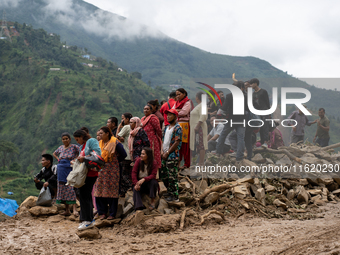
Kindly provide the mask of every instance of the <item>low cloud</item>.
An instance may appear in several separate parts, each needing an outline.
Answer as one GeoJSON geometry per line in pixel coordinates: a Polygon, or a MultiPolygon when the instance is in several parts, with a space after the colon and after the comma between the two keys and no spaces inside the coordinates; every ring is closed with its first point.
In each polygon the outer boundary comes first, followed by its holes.
{"type": "Polygon", "coordinates": [[[85,8],[84,5],[80,5],[69,0],[61,0],[57,1],[51,0],[45,0],[47,5],[43,8],[45,14],[45,18],[52,18],[65,25],[70,26],[76,26],[82,28],[89,33],[102,37],[104,41],[109,42],[114,39],[129,40],[144,37],[163,37],[164,35],[159,31],[143,25],[139,23],[115,14],[99,9],[93,10],[85,8]]]}
{"type": "MultiPolygon", "coordinates": [[[[22,0],[0,0],[0,7],[17,7],[18,5],[22,0]]],[[[1,13],[2,15],[2,12],[1,13]]]]}

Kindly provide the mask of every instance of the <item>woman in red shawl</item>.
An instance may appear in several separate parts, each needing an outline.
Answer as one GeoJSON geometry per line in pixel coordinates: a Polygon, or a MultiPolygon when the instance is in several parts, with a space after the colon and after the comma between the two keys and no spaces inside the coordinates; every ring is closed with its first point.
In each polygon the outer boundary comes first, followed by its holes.
{"type": "Polygon", "coordinates": [[[182,128],[182,145],[180,151],[180,157],[179,161],[180,163],[184,157],[184,166],[180,168],[182,169],[191,167],[190,166],[190,140],[189,142],[190,134],[190,125],[189,127],[190,113],[193,108],[194,108],[193,105],[192,101],[188,98],[187,93],[183,88],[180,88],[176,90],[176,98],[177,100],[175,104],[172,109],[175,109],[178,113],[178,122],[179,124],[182,128]]]}
{"type": "Polygon", "coordinates": [[[150,144],[151,149],[153,150],[154,156],[154,160],[157,164],[157,168],[161,168],[161,150],[162,132],[159,120],[156,115],[152,114],[152,108],[149,104],[144,107],[144,112],[145,116],[141,118],[142,126],[143,130],[145,131],[148,137],[150,144]]]}

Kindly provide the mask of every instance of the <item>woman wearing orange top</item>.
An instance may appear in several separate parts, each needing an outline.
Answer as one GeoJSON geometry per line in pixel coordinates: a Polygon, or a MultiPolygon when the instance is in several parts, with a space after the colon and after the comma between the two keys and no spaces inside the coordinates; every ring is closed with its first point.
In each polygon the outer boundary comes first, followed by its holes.
{"type": "Polygon", "coordinates": [[[190,149],[190,127],[189,123],[190,117],[190,113],[193,109],[193,105],[192,101],[188,98],[188,95],[185,89],[181,88],[180,88],[176,90],[176,102],[172,109],[175,109],[178,113],[178,123],[182,128],[182,145],[180,151],[180,157],[179,161],[180,163],[184,157],[184,166],[180,168],[182,169],[191,167],[190,166],[190,156],[191,158],[190,149]]]}

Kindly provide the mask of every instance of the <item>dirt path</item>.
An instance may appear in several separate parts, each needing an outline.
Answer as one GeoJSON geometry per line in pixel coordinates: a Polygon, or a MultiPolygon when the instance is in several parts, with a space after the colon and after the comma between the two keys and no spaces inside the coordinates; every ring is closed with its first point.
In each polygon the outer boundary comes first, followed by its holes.
{"type": "Polygon", "coordinates": [[[111,228],[101,229],[102,239],[91,241],[82,240],[75,234],[78,223],[67,220],[60,221],[58,216],[37,219],[29,218],[21,220],[10,220],[0,223],[0,254],[94,254],[98,255],[115,254],[330,254],[335,255],[340,253],[340,240],[339,236],[340,226],[340,204],[328,204],[322,208],[318,214],[319,218],[307,221],[254,218],[250,215],[245,215],[236,220],[230,219],[230,223],[217,224],[200,227],[192,227],[183,231],[179,230],[169,233],[148,234],[137,228],[132,227],[118,226],[111,228]]]}

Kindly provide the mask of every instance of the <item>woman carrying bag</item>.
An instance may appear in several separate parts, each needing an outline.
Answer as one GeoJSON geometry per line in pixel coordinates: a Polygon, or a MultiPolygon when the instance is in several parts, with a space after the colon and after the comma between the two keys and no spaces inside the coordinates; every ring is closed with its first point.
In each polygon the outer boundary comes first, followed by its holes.
{"type": "MultiPolygon", "coordinates": [[[[81,222],[78,227],[78,230],[83,230],[88,228],[92,228],[94,225],[93,217],[94,219],[93,210],[93,206],[91,193],[94,185],[98,176],[98,172],[93,170],[89,169],[85,180],[85,184],[79,188],[79,193],[80,207],[81,205],[80,212],[80,220],[81,222]]],[[[79,162],[84,162],[84,158],[88,155],[94,150],[98,155],[101,155],[101,150],[98,141],[82,130],[76,130],[73,135],[75,139],[80,146],[79,149],[80,153],[78,158],[77,158],[79,162]]]]}

